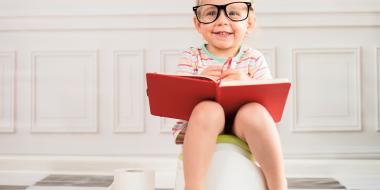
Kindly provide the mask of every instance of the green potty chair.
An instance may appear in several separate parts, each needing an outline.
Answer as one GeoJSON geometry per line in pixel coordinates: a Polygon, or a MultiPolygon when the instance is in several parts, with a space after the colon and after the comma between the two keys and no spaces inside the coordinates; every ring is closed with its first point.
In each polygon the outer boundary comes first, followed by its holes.
{"type": "MultiPolygon", "coordinates": [[[[261,170],[250,151],[248,146],[245,142],[233,135],[219,135],[217,139],[217,145],[212,160],[210,164],[206,181],[206,190],[212,190],[266,190],[266,183],[261,170]]],[[[174,190],[184,190],[185,183],[184,183],[183,160],[182,152],[178,158],[177,171],[176,175],[175,188],[174,190]]]]}

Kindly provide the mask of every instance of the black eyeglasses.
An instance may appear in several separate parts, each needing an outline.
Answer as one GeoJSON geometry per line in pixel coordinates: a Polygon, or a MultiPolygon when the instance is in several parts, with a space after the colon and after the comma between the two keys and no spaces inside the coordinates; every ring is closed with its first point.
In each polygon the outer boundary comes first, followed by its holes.
{"type": "Polygon", "coordinates": [[[197,19],[200,23],[207,24],[211,23],[218,19],[220,15],[221,10],[223,10],[226,16],[232,21],[239,22],[237,21],[242,21],[248,18],[250,8],[251,10],[253,5],[249,2],[233,2],[224,5],[204,4],[205,5],[194,6],[193,9],[197,19]]]}

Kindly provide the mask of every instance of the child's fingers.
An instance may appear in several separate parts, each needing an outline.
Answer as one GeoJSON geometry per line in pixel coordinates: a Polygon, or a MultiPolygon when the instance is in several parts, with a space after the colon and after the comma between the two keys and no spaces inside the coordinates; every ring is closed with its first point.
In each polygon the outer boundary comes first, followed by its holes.
{"type": "Polygon", "coordinates": [[[221,75],[221,79],[225,79],[238,80],[245,80],[248,76],[240,71],[238,70],[225,70],[227,71],[223,71],[223,73],[221,75]]]}
{"type": "Polygon", "coordinates": [[[219,70],[205,70],[200,74],[202,75],[211,76],[215,76],[219,77],[221,75],[221,71],[219,70]]]}
{"type": "Polygon", "coordinates": [[[221,79],[234,80],[248,80],[252,79],[248,76],[249,75],[241,71],[237,70],[229,70],[227,71],[222,73],[221,78],[221,79]]]}
{"type": "Polygon", "coordinates": [[[208,66],[208,67],[204,69],[207,70],[219,70],[219,72],[222,68],[222,66],[216,65],[210,65],[212,66],[208,66]]]}
{"type": "Polygon", "coordinates": [[[208,76],[211,78],[215,80],[220,80],[220,77],[218,76],[208,76]]]}
{"type": "Polygon", "coordinates": [[[239,74],[239,72],[235,70],[225,70],[227,71],[223,71],[222,75],[221,73],[221,78],[231,77],[239,74]]]}

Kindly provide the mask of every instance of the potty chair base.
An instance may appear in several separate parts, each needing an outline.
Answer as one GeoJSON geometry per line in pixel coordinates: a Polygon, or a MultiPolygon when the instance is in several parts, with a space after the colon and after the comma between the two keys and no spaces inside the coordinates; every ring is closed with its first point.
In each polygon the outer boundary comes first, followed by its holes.
{"type": "MultiPolygon", "coordinates": [[[[236,137],[231,135],[220,135],[218,138],[216,148],[210,164],[206,181],[206,190],[230,190],[234,189],[243,190],[266,190],[265,180],[260,168],[256,163],[248,148],[247,144],[236,137]]],[[[182,155],[180,155],[178,161],[175,188],[174,190],[184,190],[184,184],[183,166],[182,155]]]]}

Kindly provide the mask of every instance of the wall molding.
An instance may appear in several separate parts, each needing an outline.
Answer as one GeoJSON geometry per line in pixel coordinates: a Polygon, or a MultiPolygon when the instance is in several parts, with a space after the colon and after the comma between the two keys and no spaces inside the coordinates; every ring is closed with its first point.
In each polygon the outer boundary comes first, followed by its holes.
{"type": "MultiPolygon", "coordinates": [[[[194,6],[194,2],[190,1],[185,1],[179,5],[175,6],[170,6],[178,2],[174,0],[167,0],[159,2],[154,2],[145,0],[132,2],[114,0],[104,1],[93,1],[90,7],[87,0],[67,0],[63,2],[54,2],[46,0],[40,0],[32,4],[25,4],[4,2],[0,3],[0,15],[9,15],[18,16],[16,15],[30,14],[39,15],[47,13],[51,15],[61,14],[65,12],[76,13],[115,13],[113,14],[121,13],[133,15],[134,14],[146,14],[144,13],[160,14],[191,13],[191,7],[194,6]],[[151,6],[147,6],[148,3],[151,6]],[[74,8],[73,5],[77,5],[74,8]]],[[[364,11],[369,12],[378,12],[380,9],[377,5],[377,0],[362,0],[359,2],[356,0],[325,0],[315,1],[293,0],[288,2],[284,2],[280,0],[274,0],[266,1],[260,0],[256,2],[256,8],[258,13],[268,13],[299,12],[360,12],[364,11]]]]}
{"type": "Polygon", "coordinates": [[[180,53],[184,50],[176,49],[164,49],[160,50],[160,71],[163,72],[169,72],[169,69],[166,64],[168,61],[168,57],[171,56],[179,56],[179,58],[182,54],[180,53]]]}
{"type": "Polygon", "coordinates": [[[375,55],[376,55],[375,61],[376,59],[377,73],[377,90],[378,88],[377,94],[378,100],[377,98],[378,102],[378,110],[377,108],[378,114],[378,119],[377,128],[377,132],[380,132],[380,47],[376,47],[375,51],[376,51],[375,55]]]}
{"type": "Polygon", "coordinates": [[[31,132],[46,133],[90,133],[97,132],[98,128],[97,124],[98,116],[98,64],[98,51],[84,51],[80,50],[76,51],[53,51],[47,50],[45,51],[32,51],[31,54],[31,126],[31,132]],[[74,58],[76,57],[81,58],[85,57],[87,62],[82,64],[83,68],[84,83],[83,89],[84,101],[83,103],[84,113],[80,115],[66,116],[49,116],[37,117],[38,114],[37,109],[38,104],[37,99],[38,94],[37,89],[37,80],[38,58],[42,58],[55,57],[53,56],[64,58],[74,58]]]}
{"type": "MultiPolygon", "coordinates": [[[[51,13],[47,12],[35,13],[0,13],[0,20],[2,24],[0,27],[0,32],[31,31],[38,31],[95,30],[149,30],[172,29],[193,29],[192,18],[192,14],[187,12],[167,13],[144,13],[102,12],[90,12],[86,11],[80,12],[65,11],[58,13],[51,13]]],[[[257,28],[321,28],[364,27],[380,27],[380,19],[373,19],[380,17],[380,11],[328,11],[306,12],[294,11],[288,12],[257,12],[257,28]]]]}
{"type": "MultiPolygon", "coordinates": [[[[11,61],[8,63],[0,63],[0,67],[3,67],[5,73],[1,73],[2,70],[0,68],[0,77],[8,77],[9,83],[9,92],[8,97],[11,98],[7,101],[10,105],[9,110],[5,110],[9,113],[9,117],[8,119],[4,121],[0,120],[0,133],[10,133],[15,131],[15,113],[16,107],[15,109],[16,97],[15,87],[16,79],[16,51],[0,51],[0,57],[4,56],[5,57],[9,57],[7,58],[11,61]],[[8,69],[10,70],[7,70],[6,64],[8,64],[8,69]]],[[[0,82],[0,88],[5,88],[3,87],[8,85],[2,85],[0,82]]],[[[0,100],[2,99],[1,95],[3,94],[0,94],[0,100]]],[[[6,91],[7,93],[7,91],[3,89],[5,94],[6,91]]],[[[0,112],[2,111],[1,109],[0,112]]]]}
{"type": "Polygon", "coordinates": [[[345,132],[360,131],[362,130],[361,117],[361,66],[361,51],[360,47],[356,48],[298,48],[292,50],[293,54],[293,88],[293,120],[292,131],[295,132],[345,132]],[[304,54],[322,54],[320,53],[331,54],[348,53],[353,55],[355,58],[355,64],[353,67],[355,70],[354,81],[356,89],[353,90],[355,93],[354,99],[356,100],[353,106],[358,110],[347,110],[348,115],[336,116],[337,117],[344,117],[349,116],[350,111],[355,111],[356,114],[353,115],[354,122],[349,123],[333,124],[316,124],[318,123],[300,124],[298,122],[298,109],[299,104],[298,101],[299,99],[297,94],[298,80],[297,72],[299,63],[297,59],[299,55],[304,54]]]}
{"type": "Polygon", "coordinates": [[[145,132],[144,120],[145,116],[145,111],[144,106],[140,105],[145,105],[144,100],[145,95],[144,92],[144,72],[145,68],[144,57],[144,50],[123,50],[119,51],[114,51],[114,133],[141,133],[145,132]],[[121,116],[121,100],[122,96],[120,94],[122,88],[120,78],[123,74],[126,75],[130,75],[129,85],[131,93],[130,94],[130,100],[126,100],[130,102],[130,114],[123,119],[121,116]],[[122,64],[124,64],[119,60],[123,57],[137,57],[137,63],[127,63],[128,71],[130,73],[120,73],[122,64]],[[133,74],[138,74],[139,76],[132,77],[133,74]],[[122,119],[125,122],[121,122],[122,119]]]}
{"type": "Polygon", "coordinates": [[[261,52],[262,53],[263,53],[266,60],[268,62],[268,58],[269,56],[271,60],[269,68],[270,66],[271,73],[274,78],[276,78],[278,77],[277,60],[277,51],[275,47],[271,48],[258,48],[261,52]]]}
{"type": "Polygon", "coordinates": [[[379,160],[380,158],[380,152],[375,150],[372,152],[367,152],[355,151],[349,152],[329,153],[322,152],[312,153],[284,153],[284,158],[287,159],[340,159],[361,160],[379,160]]]}
{"type": "MultiPolygon", "coordinates": [[[[193,2],[184,2],[179,6],[168,6],[178,2],[171,0],[163,2],[149,2],[150,6],[146,6],[147,1],[130,2],[110,0],[106,2],[100,1],[92,3],[89,8],[88,1],[82,0],[73,1],[69,0],[62,2],[51,2],[43,0],[27,5],[20,5],[16,3],[4,3],[0,2],[0,31],[4,32],[21,31],[45,31],[68,30],[123,30],[168,29],[193,29],[192,19],[193,15],[191,9],[193,2]]],[[[311,1],[295,0],[287,3],[277,0],[271,1],[258,1],[256,5],[257,25],[260,28],[288,28],[343,27],[380,27],[380,21],[380,9],[376,0],[363,0],[359,2],[354,0],[323,0],[315,2],[311,1]]]]}

